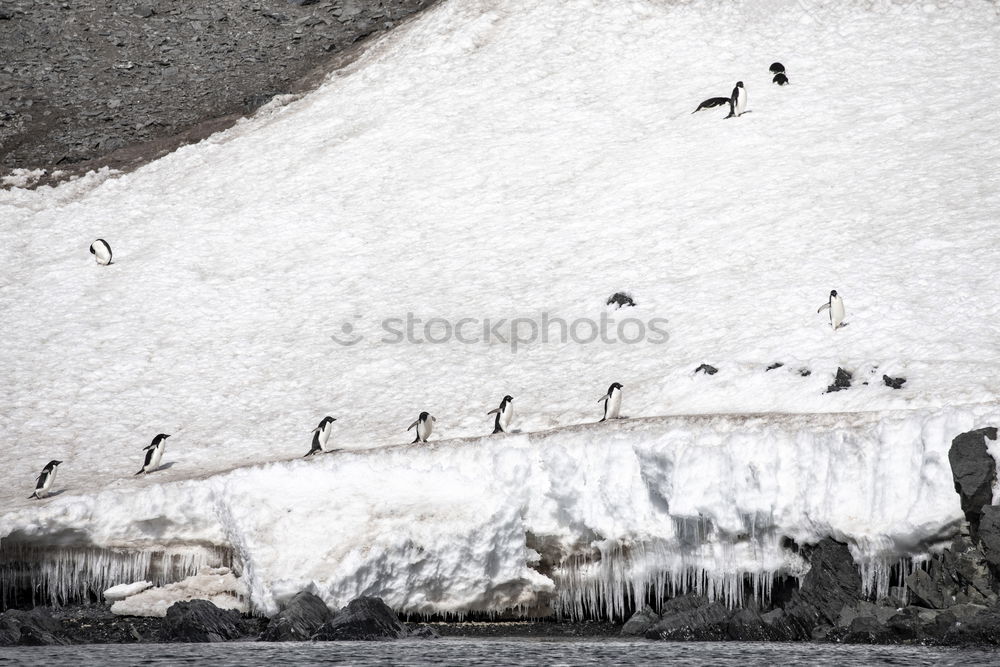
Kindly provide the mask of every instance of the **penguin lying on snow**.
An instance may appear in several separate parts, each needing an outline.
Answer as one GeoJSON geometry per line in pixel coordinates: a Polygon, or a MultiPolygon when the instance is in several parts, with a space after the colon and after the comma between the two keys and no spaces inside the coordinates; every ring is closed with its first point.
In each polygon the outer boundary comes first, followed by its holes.
{"type": "Polygon", "coordinates": [[[433,423],[437,420],[426,411],[420,413],[419,418],[408,427],[407,431],[416,427],[416,436],[413,443],[422,442],[426,442],[433,430],[433,423]]]}
{"type": "Polygon", "coordinates": [[[45,498],[49,493],[54,483],[56,475],[56,467],[62,463],[62,461],[52,460],[44,467],[37,479],[36,487],[33,493],[28,499],[36,498],[41,499],[45,498]]]}
{"type": "Polygon", "coordinates": [[[104,240],[99,238],[92,243],[90,247],[90,253],[95,256],[96,262],[100,265],[109,265],[112,261],[112,252],[108,243],[104,240]]]}
{"type": "Polygon", "coordinates": [[[829,297],[829,301],[818,309],[817,313],[821,312],[826,309],[830,309],[830,318],[832,327],[835,330],[842,326],[843,321],[845,314],[845,307],[842,299],[838,294],[836,290],[832,290],[829,297]]]}
{"type": "Polygon", "coordinates": [[[493,434],[500,433],[507,433],[511,422],[513,414],[512,397],[509,395],[505,395],[502,400],[498,408],[495,408],[486,414],[490,415],[496,414],[493,434]]]}
{"type": "Polygon", "coordinates": [[[154,437],[151,443],[144,448],[146,452],[144,462],[142,467],[135,475],[151,472],[158,468],[162,459],[165,449],[165,440],[172,436],[161,433],[154,437]]]}
{"type": "Polygon", "coordinates": [[[728,104],[731,104],[731,99],[726,97],[713,97],[702,102],[691,114],[707,109],[728,104]]]}
{"type": "Polygon", "coordinates": [[[785,68],[781,62],[775,62],[770,65],[769,70],[772,74],[777,74],[785,72],[785,68]]]}
{"type": "Polygon", "coordinates": [[[787,85],[789,82],[786,74],[780,72],[775,74],[772,82],[781,86],[787,85]]]}
{"type": "Polygon", "coordinates": [[[321,421],[317,427],[312,431],[313,435],[311,448],[305,457],[315,454],[319,452],[327,453],[332,450],[327,448],[332,432],[332,423],[337,420],[330,416],[326,416],[321,421]]]}
{"type": "Polygon", "coordinates": [[[620,410],[622,398],[622,385],[615,381],[609,388],[607,394],[598,400],[598,402],[605,401],[604,411],[604,415],[600,421],[602,422],[611,419],[618,419],[620,414],[620,410]]]}

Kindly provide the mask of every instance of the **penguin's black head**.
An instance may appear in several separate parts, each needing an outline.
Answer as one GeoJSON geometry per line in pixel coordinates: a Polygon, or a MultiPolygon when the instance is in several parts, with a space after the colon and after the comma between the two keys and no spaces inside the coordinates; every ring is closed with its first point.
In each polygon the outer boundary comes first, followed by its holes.
{"type": "Polygon", "coordinates": [[[336,418],[335,418],[331,416],[325,416],[321,423],[322,424],[330,423],[336,421],[336,418]]]}
{"type": "Polygon", "coordinates": [[[427,421],[430,416],[428,412],[425,411],[420,413],[419,418],[420,421],[427,421]]]}
{"type": "Polygon", "coordinates": [[[743,88],[744,86],[744,85],[742,81],[738,81],[736,84],[736,87],[743,88]]]}
{"type": "Polygon", "coordinates": [[[836,297],[837,295],[837,291],[835,290],[831,290],[830,295],[832,297],[836,297]]]}
{"type": "Polygon", "coordinates": [[[624,386],[617,382],[614,382],[611,386],[609,390],[609,394],[611,392],[610,391],[615,389],[619,389],[619,390],[623,388],[623,387],[624,386]]]}
{"type": "Polygon", "coordinates": [[[47,469],[52,469],[61,464],[63,462],[56,460],[52,460],[44,467],[47,469]]]}
{"type": "Polygon", "coordinates": [[[164,434],[160,433],[155,436],[152,442],[152,444],[157,444],[167,438],[172,437],[168,434],[164,434]]]}
{"type": "Polygon", "coordinates": [[[513,400],[512,396],[508,395],[505,395],[503,399],[504,402],[510,402],[513,400]]]}

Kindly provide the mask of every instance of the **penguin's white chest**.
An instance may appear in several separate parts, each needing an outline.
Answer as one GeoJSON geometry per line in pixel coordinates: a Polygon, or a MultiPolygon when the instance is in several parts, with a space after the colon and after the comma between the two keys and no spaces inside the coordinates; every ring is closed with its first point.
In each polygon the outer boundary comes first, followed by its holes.
{"type": "Polygon", "coordinates": [[[511,402],[508,402],[504,409],[501,412],[499,416],[499,424],[503,432],[507,433],[513,417],[513,406],[511,402]]]}
{"type": "Polygon", "coordinates": [[[41,489],[36,490],[36,496],[43,497],[48,494],[54,483],[56,474],[56,470],[54,467],[44,478],[41,489]]]}
{"type": "Polygon", "coordinates": [[[831,297],[830,310],[831,322],[834,329],[838,329],[845,317],[845,310],[843,301],[840,296],[831,297]]]}
{"type": "Polygon", "coordinates": [[[328,423],[318,432],[318,443],[322,452],[329,452],[328,443],[330,442],[332,434],[332,423],[328,423]]]}
{"type": "Polygon", "coordinates": [[[94,243],[92,246],[96,262],[102,265],[108,265],[111,260],[111,255],[108,251],[107,247],[102,243],[94,243]]]}
{"type": "Polygon", "coordinates": [[[433,430],[433,421],[429,418],[426,420],[418,423],[417,428],[417,433],[420,440],[425,441],[429,438],[433,430]]]}
{"type": "Polygon", "coordinates": [[[618,419],[619,417],[622,398],[622,392],[618,389],[614,389],[606,403],[605,419],[618,419]]]}
{"type": "Polygon", "coordinates": [[[747,101],[747,94],[745,88],[737,88],[737,97],[734,111],[736,115],[741,115],[744,111],[746,107],[747,101]]]}
{"type": "Polygon", "coordinates": [[[146,468],[147,472],[154,470],[159,467],[161,461],[165,450],[165,444],[162,443],[154,447],[150,461],[146,468]]]}

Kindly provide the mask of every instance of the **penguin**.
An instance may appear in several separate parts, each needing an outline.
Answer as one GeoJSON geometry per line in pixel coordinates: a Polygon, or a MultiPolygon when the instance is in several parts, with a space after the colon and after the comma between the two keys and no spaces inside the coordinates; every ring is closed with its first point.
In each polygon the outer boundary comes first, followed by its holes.
{"type": "Polygon", "coordinates": [[[90,247],[90,253],[95,256],[96,262],[100,265],[108,265],[112,263],[112,252],[108,243],[104,240],[99,238],[92,243],[90,247]]]}
{"type": "Polygon", "coordinates": [[[727,118],[738,117],[745,112],[747,101],[747,94],[742,81],[738,81],[731,94],[731,111],[727,118]]]}
{"type": "Polygon", "coordinates": [[[151,443],[144,448],[146,452],[144,462],[142,467],[135,475],[151,472],[158,468],[165,450],[165,440],[172,436],[162,433],[155,436],[151,443]]]}
{"type": "Polygon", "coordinates": [[[602,422],[606,420],[619,418],[622,396],[622,385],[616,381],[610,386],[606,395],[600,398],[598,402],[605,401],[605,409],[603,418],[600,421],[602,422]]]}
{"type": "Polygon", "coordinates": [[[500,433],[507,433],[513,416],[512,396],[505,394],[498,408],[496,408],[487,413],[489,415],[495,414],[495,426],[493,434],[500,433]]]}
{"type": "Polygon", "coordinates": [[[416,427],[416,435],[415,440],[411,444],[419,442],[426,442],[433,430],[433,424],[437,419],[425,411],[420,413],[419,418],[408,427],[407,431],[416,427]]]}
{"type": "Polygon", "coordinates": [[[336,419],[330,416],[326,416],[321,421],[317,427],[312,431],[313,435],[311,448],[305,457],[321,452],[326,453],[332,450],[327,449],[327,445],[330,439],[332,430],[332,424],[336,419]]]}
{"type": "Polygon", "coordinates": [[[770,65],[769,70],[772,74],[785,73],[785,68],[781,62],[775,62],[770,65]]]}
{"type": "Polygon", "coordinates": [[[829,301],[818,309],[817,313],[821,312],[826,309],[830,309],[830,316],[831,324],[834,330],[838,329],[842,324],[845,314],[845,307],[842,299],[838,294],[836,290],[832,290],[829,297],[829,301]]]}
{"type": "Polygon", "coordinates": [[[789,81],[785,73],[779,71],[773,78],[772,82],[780,86],[788,85],[789,81]]]}
{"type": "Polygon", "coordinates": [[[28,499],[36,498],[37,499],[43,499],[48,495],[54,483],[56,475],[56,467],[62,463],[62,461],[52,460],[44,467],[37,479],[36,487],[33,493],[28,499]]]}
{"type": "Polygon", "coordinates": [[[731,105],[732,101],[730,98],[724,97],[713,97],[702,102],[692,113],[692,114],[702,110],[724,105],[727,104],[731,105]]]}

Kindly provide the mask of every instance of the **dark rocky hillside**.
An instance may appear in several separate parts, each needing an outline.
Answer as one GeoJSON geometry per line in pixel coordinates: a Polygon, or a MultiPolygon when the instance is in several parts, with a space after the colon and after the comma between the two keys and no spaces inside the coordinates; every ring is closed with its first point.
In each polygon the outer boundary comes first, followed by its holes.
{"type": "Polygon", "coordinates": [[[213,0],[155,0],[118,2],[105,0],[0,0],[0,174],[15,168],[61,169],[99,166],[103,163],[123,167],[203,136],[258,108],[275,94],[293,92],[310,83],[302,78],[328,68],[355,49],[360,40],[391,28],[437,0],[213,0]]]}

